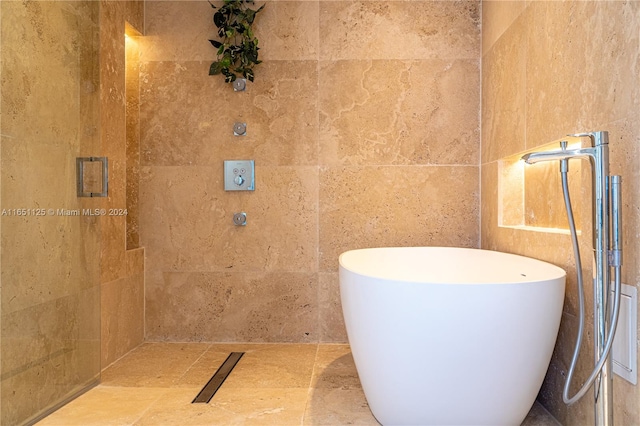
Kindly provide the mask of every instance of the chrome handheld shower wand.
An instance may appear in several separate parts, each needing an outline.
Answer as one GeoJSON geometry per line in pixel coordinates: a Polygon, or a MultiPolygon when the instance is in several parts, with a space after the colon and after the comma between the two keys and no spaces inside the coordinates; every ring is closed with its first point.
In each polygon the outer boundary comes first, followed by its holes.
{"type": "Polygon", "coordinates": [[[559,160],[563,181],[563,189],[571,231],[578,275],[581,318],[576,346],[564,389],[563,396],[564,402],[571,405],[583,396],[591,385],[595,382],[595,424],[599,426],[613,426],[613,401],[612,364],[610,354],[618,318],[620,302],[622,253],[621,220],[621,176],[609,176],[608,135],[606,131],[569,135],[574,138],[590,137],[591,147],[571,150],[566,149],[567,142],[562,140],[560,151],[535,152],[524,155],[522,159],[529,164],[545,161],[559,160]],[[593,217],[594,312],[594,348],[595,366],[593,371],[582,387],[574,397],[569,397],[569,388],[579,353],[584,319],[584,310],[581,263],[566,180],[568,160],[573,158],[588,158],[592,167],[593,217]],[[614,295],[612,308],[610,299],[611,267],[614,271],[614,295]]]}

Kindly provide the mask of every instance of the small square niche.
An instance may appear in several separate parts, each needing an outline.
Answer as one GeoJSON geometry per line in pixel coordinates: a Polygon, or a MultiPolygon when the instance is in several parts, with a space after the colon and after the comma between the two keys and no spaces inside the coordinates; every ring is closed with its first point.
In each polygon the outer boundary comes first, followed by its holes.
{"type": "MultiPolygon", "coordinates": [[[[559,161],[543,162],[530,165],[525,163],[521,158],[526,152],[498,160],[498,226],[545,232],[553,232],[568,233],[568,220],[565,208],[561,177],[559,166],[559,161]]],[[[583,187],[582,164],[583,160],[575,159],[569,161],[568,185],[576,226],[579,231],[582,222],[583,208],[583,187]]],[[[537,151],[559,149],[556,143],[534,149],[537,151]]]]}

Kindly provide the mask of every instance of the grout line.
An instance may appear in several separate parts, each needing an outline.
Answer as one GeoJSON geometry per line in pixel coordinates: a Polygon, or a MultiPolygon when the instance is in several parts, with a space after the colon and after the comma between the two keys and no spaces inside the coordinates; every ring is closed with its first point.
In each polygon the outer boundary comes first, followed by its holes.
{"type": "Polygon", "coordinates": [[[317,366],[318,362],[318,357],[319,353],[320,345],[318,342],[316,345],[316,351],[311,375],[310,380],[308,387],[309,388],[311,389],[313,384],[313,380],[316,375],[317,366]]]}
{"type": "Polygon", "coordinates": [[[214,345],[213,343],[209,343],[207,347],[200,355],[184,372],[172,385],[177,385],[183,377],[184,378],[191,370],[206,354],[214,345]]]}
{"type": "MultiPolygon", "coordinates": [[[[157,398],[156,398],[150,403],[148,405],[140,414],[129,426],[133,426],[143,419],[151,409],[153,407],[157,404],[159,400],[167,394],[171,389],[172,388],[155,388],[158,389],[164,389],[164,392],[160,393],[157,398]]],[[[145,389],[148,387],[144,387],[140,389],[145,389]]]]}
{"type": "Polygon", "coordinates": [[[315,356],[311,375],[310,380],[307,391],[307,396],[304,407],[301,421],[301,425],[304,425],[305,422],[305,418],[307,414],[307,409],[309,406],[312,399],[314,378],[316,377],[317,366],[318,362],[318,355],[319,353],[320,345],[319,342],[316,346],[316,352],[315,356]]]}
{"type": "Polygon", "coordinates": [[[127,356],[147,343],[147,342],[148,341],[144,340],[143,341],[139,343],[139,344],[120,356],[120,357],[116,359],[106,366],[101,368],[100,373],[101,374],[111,367],[116,363],[120,361],[127,356]]]}
{"type": "Polygon", "coordinates": [[[477,247],[482,249],[482,224],[483,188],[482,184],[483,168],[483,116],[482,112],[483,98],[483,67],[484,61],[483,42],[484,36],[483,27],[484,21],[482,0],[480,2],[480,52],[478,65],[479,77],[479,93],[478,116],[479,131],[478,156],[478,197],[477,201],[478,209],[478,228],[477,247]]]}

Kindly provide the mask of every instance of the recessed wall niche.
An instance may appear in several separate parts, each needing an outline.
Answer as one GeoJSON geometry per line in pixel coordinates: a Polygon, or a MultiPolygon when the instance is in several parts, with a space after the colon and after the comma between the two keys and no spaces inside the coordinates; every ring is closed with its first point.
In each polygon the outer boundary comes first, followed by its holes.
{"type": "MultiPolygon", "coordinates": [[[[565,207],[560,170],[558,161],[544,162],[531,165],[525,163],[521,158],[526,152],[498,160],[498,226],[530,230],[534,231],[568,233],[569,226],[565,207]]],[[[583,213],[583,178],[582,174],[583,160],[574,159],[569,161],[568,184],[576,228],[580,232],[583,213]]],[[[553,150],[558,148],[558,144],[552,143],[537,148],[531,151],[553,150]]],[[[584,169],[588,172],[588,167],[584,169]]]]}
{"type": "Polygon", "coordinates": [[[139,248],[138,215],[139,176],[140,162],[140,126],[139,107],[140,103],[139,86],[140,52],[137,40],[142,36],[137,30],[125,22],[125,85],[126,107],[126,207],[127,211],[126,222],[126,246],[127,250],[139,248]]]}

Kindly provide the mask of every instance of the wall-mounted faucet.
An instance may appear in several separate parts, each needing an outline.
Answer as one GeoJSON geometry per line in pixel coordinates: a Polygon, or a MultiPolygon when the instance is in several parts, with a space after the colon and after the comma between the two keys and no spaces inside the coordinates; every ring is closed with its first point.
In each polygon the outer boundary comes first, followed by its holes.
{"type": "MultiPolygon", "coordinates": [[[[608,131],[595,132],[567,135],[572,138],[590,138],[591,147],[567,150],[567,141],[562,141],[560,150],[527,153],[521,158],[528,164],[558,160],[563,174],[563,189],[565,193],[565,201],[572,231],[572,235],[578,273],[581,274],[579,254],[566,182],[566,176],[569,158],[588,158],[592,167],[592,187],[593,197],[592,208],[593,236],[594,292],[594,345],[595,367],[592,373],[578,393],[573,398],[568,396],[571,379],[579,351],[582,326],[581,322],[575,351],[562,398],[568,404],[572,404],[582,397],[593,382],[595,394],[595,424],[599,426],[613,426],[613,373],[610,352],[616,328],[619,311],[621,284],[620,280],[622,259],[620,176],[609,176],[608,131]],[[615,285],[613,306],[609,297],[612,277],[611,268],[615,269],[613,274],[615,285]]],[[[579,284],[583,280],[579,274],[579,284]]]]}
{"type": "Polygon", "coordinates": [[[592,168],[592,191],[594,196],[593,211],[593,245],[594,249],[600,248],[605,251],[609,246],[609,227],[604,225],[609,223],[609,207],[608,202],[609,188],[609,164],[608,141],[608,132],[604,131],[567,135],[572,138],[590,137],[591,147],[576,149],[563,149],[552,151],[531,152],[523,155],[522,159],[528,164],[535,164],[540,162],[557,160],[561,161],[576,158],[589,158],[592,168]]]}
{"type": "MultiPolygon", "coordinates": [[[[587,148],[566,150],[561,148],[562,149],[555,151],[544,151],[527,153],[521,157],[528,164],[533,164],[546,161],[563,160],[568,160],[574,158],[595,158],[596,154],[595,148],[587,148]]],[[[562,142],[567,142],[563,140],[562,142]]]]}

